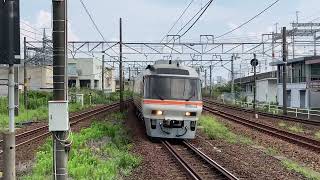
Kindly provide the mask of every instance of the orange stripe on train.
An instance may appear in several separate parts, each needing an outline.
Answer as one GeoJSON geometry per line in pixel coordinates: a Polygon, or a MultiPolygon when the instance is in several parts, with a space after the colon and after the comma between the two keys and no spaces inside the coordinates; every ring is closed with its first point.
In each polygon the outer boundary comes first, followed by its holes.
{"type": "Polygon", "coordinates": [[[148,99],[144,99],[143,102],[145,104],[150,104],[167,105],[191,105],[202,106],[203,104],[203,102],[201,101],[185,101],[169,100],[162,100],[148,99]]]}

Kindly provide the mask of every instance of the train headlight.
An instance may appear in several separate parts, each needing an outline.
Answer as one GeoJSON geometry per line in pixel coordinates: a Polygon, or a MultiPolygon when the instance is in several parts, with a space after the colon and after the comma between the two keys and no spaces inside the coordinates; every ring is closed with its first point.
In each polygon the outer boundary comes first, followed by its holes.
{"type": "Polygon", "coordinates": [[[196,112],[187,112],[186,111],[185,116],[196,116],[196,112]]]}
{"type": "Polygon", "coordinates": [[[159,110],[152,110],[151,114],[152,113],[154,115],[159,115],[157,116],[163,115],[163,111],[159,110]]]}

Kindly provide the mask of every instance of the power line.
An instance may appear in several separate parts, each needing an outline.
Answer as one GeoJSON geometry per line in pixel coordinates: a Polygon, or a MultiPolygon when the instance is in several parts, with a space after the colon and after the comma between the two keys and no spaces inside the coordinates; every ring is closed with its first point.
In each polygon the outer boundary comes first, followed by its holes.
{"type": "Polygon", "coordinates": [[[215,39],[220,38],[237,30],[244,26],[259,16],[265,12],[281,0],[276,0],[276,1],[269,5],[269,6],[259,13],[251,18],[247,21],[243,23],[235,28],[229,31],[228,31],[225,33],[216,37],[215,39]]]}
{"type": "Polygon", "coordinates": [[[213,1],[214,0],[210,0],[208,5],[206,6],[205,7],[205,8],[201,14],[200,15],[188,29],[182,34],[181,35],[180,37],[182,37],[194,26],[201,17],[206,11],[213,1]]]}
{"type": "MultiPolygon", "coordinates": [[[[94,26],[94,27],[99,34],[105,42],[107,42],[105,38],[95,22],[91,14],[86,6],[83,1],[84,0],[80,0],[81,3],[86,12],[94,26]]],[[[111,49],[114,53],[118,55],[118,53],[114,50],[112,48],[108,43],[106,43],[111,49]]],[[[111,57],[111,56],[107,54],[107,55],[111,57]]]]}
{"type": "Polygon", "coordinates": [[[195,0],[191,0],[191,1],[188,5],[184,10],[177,20],[175,22],[168,32],[166,34],[162,39],[160,42],[162,42],[165,38],[172,30],[180,20],[189,8],[194,1],[195,0]]]}
{"type": "Polygon", "coordinates": [[[188,22],[175,34],[178,35],[191,21],[192,23],[192,21],[201,11],[205,12],[203,10],[207,8],[209,4],[211,4],[213,0],[211,0],[207,2],[206,5],[201,8],[188,22]]]}

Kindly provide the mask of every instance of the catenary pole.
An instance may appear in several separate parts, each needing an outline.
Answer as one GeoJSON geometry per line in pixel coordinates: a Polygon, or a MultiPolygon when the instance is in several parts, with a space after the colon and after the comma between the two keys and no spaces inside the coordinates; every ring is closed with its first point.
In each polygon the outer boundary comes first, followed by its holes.
{"type": "Polygon", "coordinates": [[[287,36],[286,27],[284,27],[283,26],[282,31],[283,51],[283,67],[282,71],[283,77],[283,114],[286,115],[287,115],[287,90],[286,86],[287,76],[287,68],[286,70],[287,62],[287,54],[288,56],[287,47],[287,36]]]}
{"type": "Polygon", "coordinates": [[[124,109],[123,104],[123,87],[124,89],[123,82],[123,71],[122,67],[123,69],[122,60],[122,18],[120,18],[120,40],[119,44],[120,48],[118,49],[120,50],[119,57],[120,55],[119,61],[120,59],[119,68],[119,77],[120,93],[120,110],[122,113],[124,109]]]}
{"type": "Polygon", "coordinates": [[[104,59],[105,61],[105,57],[106,56],[102,55],[102,82],[101,80],[102,84],[102,87],[101,85],[102,89],[103,94],[104,93],[105,85],[104,87],[105,83],[105,64],[104,59]]]}
{"type": "MultiPolygon", "coordinates": [[[[53,43],[53,101],[65,101],[67,96],[66,75],[66,63],[67,53],[66,49],[67,41],[67,0],[52,0],[53,29],[52,33],[53,43]]],[[[65,147],[65,143],[62,141],[66,139],[66,131],[54,131],[53,134],[53,157],[53,178],[59,180],[64,180],[68,179],[67,164],[67,153],[65,147]]]]}

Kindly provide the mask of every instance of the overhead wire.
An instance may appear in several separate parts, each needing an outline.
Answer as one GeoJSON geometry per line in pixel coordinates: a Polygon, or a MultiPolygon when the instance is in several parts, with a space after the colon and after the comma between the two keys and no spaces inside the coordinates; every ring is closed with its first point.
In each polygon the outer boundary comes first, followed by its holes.
{"type": "Polygon", "coordinates": [[[214,38],[216,39],[220,38],[233,32],[241,28],[252,21],[253,20],[268,10],[280,1],[281,0],[277,0],[275,1],[260,12],[245,22],[236,27],[231,30],[216,37],[214,38]]]}
{"type": "MultiPolygon", "coordinates": [[[[80,0],[81,3],[83,7],[90,19],[94,27],[98,33],[105,42],[107,42],[104,36],[97,25],[92,16],[87,7],[83,1],[84,0],[80,0]]],[[[115,54],[119,55],[116,51],[112,49],[108,43],[106,43],[115,54]]],[[[106,53],[104,54],[108,55],[110,57],[112,56],[106,53]]]]}

